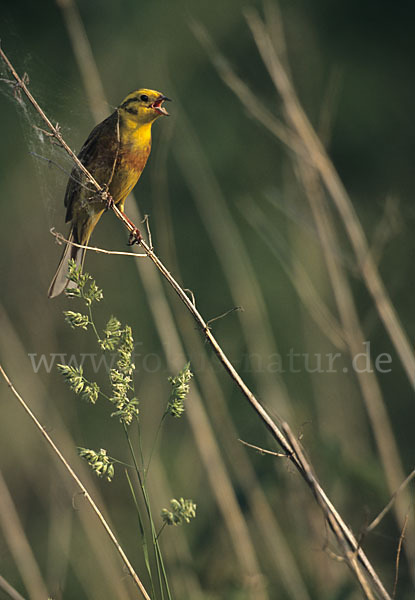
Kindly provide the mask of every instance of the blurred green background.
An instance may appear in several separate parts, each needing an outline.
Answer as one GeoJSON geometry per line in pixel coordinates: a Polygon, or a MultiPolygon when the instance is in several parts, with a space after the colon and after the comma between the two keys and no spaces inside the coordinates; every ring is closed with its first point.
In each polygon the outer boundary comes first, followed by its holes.
{"type": "MultiPolygon", "coordinates": [[[[106,2],[80,0],[77,4],[111,111],[130,91],[139,87],[156,88],[172,98],[170,119],[160,119],[153,128],[153,154],[125,211],[136,201],[142,214],[149,214],[155,251],[182,285],[192,290],[200,313],[209,320],[239,305],[245,309],[212,323],[214,333],[239,371],[273,415],[282,415],[301,438],[325,490],[358,536],[391,496],[350,354],[320,328],[292,281],[300,266],[310,278],[324,305],[339,319],[317,230],[290,152],[250,116],[222,80],[190,27],[193,20],[202,23],[240,76],[272,113],[283,119],[282,106],[250,33],[242,10],[247,7],[263,10],[262,2],[135,1],[106,2]],[[335,373],[327,373],[327,353],[341,353],[335,373]],[[321,372],[309,372],[321,357],[321,372]],[[289,356],[300,355],[291,369],[289,356]]],[[[309,491],[289,465],[241,448],[238,438],[266,448],[275,448],[268,434],[215,359],[180,302],[145,259],[140,259],[138,273],[132,259],[87,253],[86,268],[103,288],[105,297],[95,316],[102,326],[112,313],[133,327],[138,352],[136,386],[140,404],[144,451],[148,453],[169,394],[168,378],[190,360],[195,376],[186,419],[165,423],[149,480],[155,515],[174,497],[190,497],[198,504],[198,518],[191,525],[162,533],[175,598],[359,599],[360,592],[349,571],[326,552],[327,530],[309,491]]],[[[413,310],[414,206],[414,7],[409,4],[293,0],[279,4],[292,77],[306,113],[321,136],[352,199],[389,294],[410,340],[415,334],[413,310]]],[[[23,109],[5,80],[10,76],[2,66],[0,176],[2,253],[1,362],[16,386],[99,499],[133,563],[147,585],[131,498],[122,468],[112,485],[94,478],[74,454],[75,445],[107,449],[112,456],[128,460],[123,435],[104,402],[92,408],[72,395],[54,367],[60,354],[80,356],[97,352],[92,336],[69,329],[61,312],[75,305],[66,297],[48,301],[46,293],[61,253],[49,231],[52,226],[65,234],[63,198],[71,161],[32,126],[42,124],[26,101],[23,109]]],[[[0,469],[51,598],[134,598],[136,592],[86,505],[3,383],[0,469]]],[[[72,148],[78,151],[95,123],[60,3],[4,2],[1,10],[1,46],[20,74],[28,73],[31,91],[72,148]]],[[[414,467],[413,390],[360,276],[341,223],[333,211],[340,242],[333,251],[349,282],[372,359],[386,352],[390,371],[376,375],[405,476],[414,467]]],[[[389,591],[393,585],[400,527],[391,512],[376,530],[364,537],[363,546],[389,591]]],[[[2,527],[0,534],[0,573],[25,597],[35,597],[25,576],[26,560],[2,527]]],[[[114,250],[126,249],[127,234],[112,214],[104,214],[91,244],[114,250]]],[[[414,537],[408,534],[408,547],[401,556],[396,598],[414,597],[414,537]]],[[[413,489],[405,509],[413,523],[413,489]]],[[[104,369],[91,377],[104,384],[104,369]]]]}

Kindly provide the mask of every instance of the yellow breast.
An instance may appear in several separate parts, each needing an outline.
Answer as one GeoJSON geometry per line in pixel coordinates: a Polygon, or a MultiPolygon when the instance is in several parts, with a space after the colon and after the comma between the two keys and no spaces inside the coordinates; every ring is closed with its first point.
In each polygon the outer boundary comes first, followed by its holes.
{"type": "Polygon", "coordinates": [[[116,204],[120,204],[122,210],[126,198],[136,184],[145,166],[151,150],[151,125],[144,125],[140,127],[130,127],[128,120],[120,122],[120,146],[112,180],[109,189],[110,193],[116,204]]]}

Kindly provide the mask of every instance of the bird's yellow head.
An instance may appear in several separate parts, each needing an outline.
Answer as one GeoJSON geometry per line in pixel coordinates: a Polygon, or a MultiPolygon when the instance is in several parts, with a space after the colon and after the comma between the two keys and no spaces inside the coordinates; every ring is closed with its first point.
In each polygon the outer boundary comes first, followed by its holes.
{"type": "Polygon", "coordinates": [[[170,115],[162,105],[164,101],[171,100],[161,93],[157,91],[143,88],[135,91],[131,93],[126,97],[118,108],[119,113],[127,119],[137,123],[138,125],[150,123],[162,115],[170,115]]]}

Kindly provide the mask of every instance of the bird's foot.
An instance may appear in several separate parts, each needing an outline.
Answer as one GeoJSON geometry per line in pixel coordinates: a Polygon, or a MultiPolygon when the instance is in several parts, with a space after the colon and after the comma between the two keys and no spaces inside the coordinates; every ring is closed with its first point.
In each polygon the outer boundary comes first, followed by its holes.
{"type": "Polygon", "coordinates": [[[141,233],[138,228],[135,227],[130,233],[128,244],[130,246],[134,245],[135,244],[140,244],[143,238],[141,233]]]}
{"type": "Polygon", "coordinates": [[[114,201],[112,197],[108,192],[106,195],[106,203],[105,210],[107,211],[113,208],[114,204],[114,201]]]}

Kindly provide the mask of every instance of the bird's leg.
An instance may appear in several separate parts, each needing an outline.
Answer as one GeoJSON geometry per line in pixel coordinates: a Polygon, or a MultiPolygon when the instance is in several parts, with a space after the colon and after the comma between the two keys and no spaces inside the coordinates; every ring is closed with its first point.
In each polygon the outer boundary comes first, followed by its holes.
{"type": "Polygon", "coordinates": [[[131,228],[128,243],[129,247],[135,244],[140,244],[141,240],[143,239],[140,231],[135,225],[127,216],[124,212],[119,209],[125,221],[129,224],[131,228]]]}
{"type": "Polygon", "coordinates": [[[143,238],[141,233],[139,229],[136,227],[135,228],[132,232],[131,230],[129,238],[127,245],[131,246],[135,244],[140,244],[143,238]]]}
{"type": "Polygon", "coordinates": [[[141,240],[143,239],[140,231],[135,225],[127,216],[121,208],[117,207],[112,197],[108,192],[108,187],[106,186],[102,196],[106,203],[106,210],[117,208],[116,212],[120,213],[125,224],[128,224],[130,229],[130,233],[128,245],[133,246],[135,243],[140,244],[141,240]]]}

